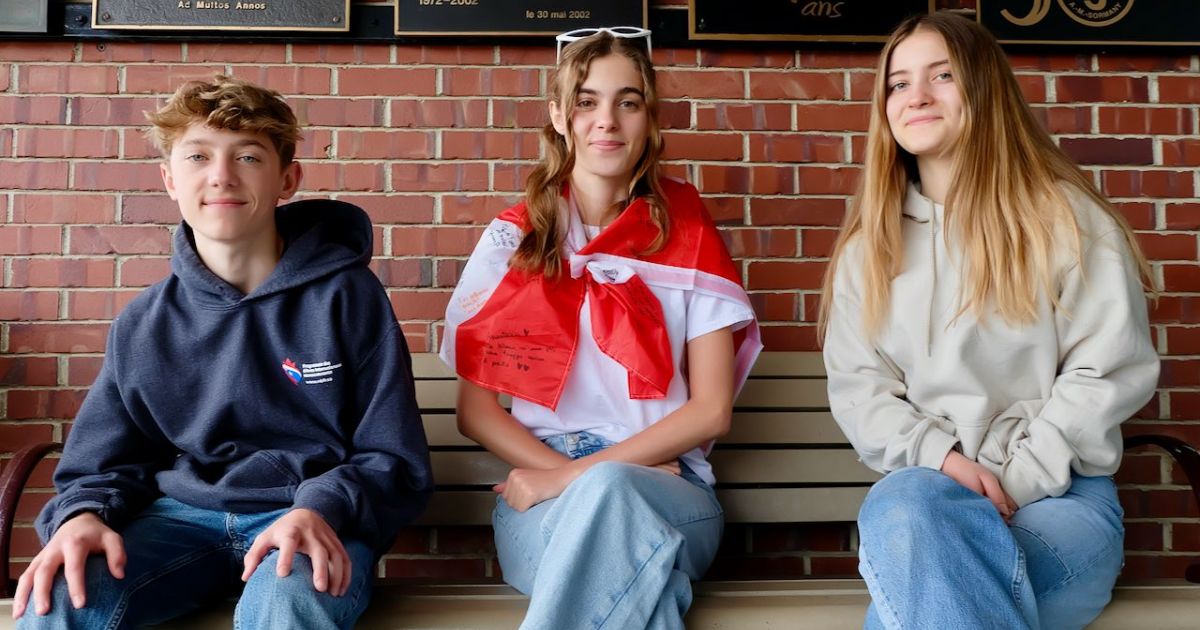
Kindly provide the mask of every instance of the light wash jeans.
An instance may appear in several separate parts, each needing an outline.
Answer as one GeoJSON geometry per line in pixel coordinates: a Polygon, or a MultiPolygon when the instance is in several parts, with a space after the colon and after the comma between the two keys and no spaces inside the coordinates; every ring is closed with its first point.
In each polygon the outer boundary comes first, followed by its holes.
{"type": "MultiPolygon", "coordinates": [[[[32,603],[17,624],[19,630],[39,628],[96,630],[134,628],[163,622],[200,608],[214,600],[237,593],[244,556],[257,535],[288,510],[240,515],[197,508],[163,497],[152,504],[121,532],[127,557],[124,580],[117,580],[110,575],[104,556],[90,556],[86,568],[87,606],[77,610],[71,606],[61,569],[53,588],[50,614],[38,617],[32,603]]],[[[352,564],[352,582],[345,596],[337,597],[316,591],[312,584],[312,565],[307,555],[296,553],[290,575],[281,579],[274,574],[279,551],[273,551],[264,559],[245,586],[234,614],[235,629],[351,628],[368,603],[376,559],[373,551],[364,543],[342,539],[352,564]]]]}
{"type": "MultiPolygon", "coordinates": [[[[680,477],[651,467],[605,461],[593,466],[571,484],[560,497],[540,503],[523,513],[515,511],[500,497],[493,515],[497,552],[505,581],[531,597],[522,630],[571,630],[580,628],[622,630],[684,628],[682,619],[692,601],[691,580],[699,578],[714,558],[723,531],[723,513],[712,488],[685,466],[680,477]]],[[[554,436],[542,441],[574,460],[612,445],[602,438],[584,432],[554,436]]]]}
{"type": "Polygon", "coordinates": [[[1112,478],[1074,476],[1071,488],[1061,497],[1043,499],[1020,508],[1007,526],[989,500],[964,487],[939,471],[915,466],[890,473],[873,486],[859,513],[860,569],[873,599],[864,624],[867,629],[975,628],[1068,630],[1082,628],[1096,618],[1107,603],[1123,563],[1123,514],[1112,478]]]}

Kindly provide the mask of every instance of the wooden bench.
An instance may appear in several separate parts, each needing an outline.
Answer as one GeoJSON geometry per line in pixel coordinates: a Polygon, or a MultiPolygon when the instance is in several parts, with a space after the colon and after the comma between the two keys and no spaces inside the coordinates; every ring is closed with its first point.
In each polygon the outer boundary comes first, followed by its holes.
{"type": "MultiPolygon", "coordinates": [[[[819,353],[773,352],[762,355],[736,404],[732,431],[714,448],[711,458],[718,481],[717,491],[730,523],[854,522],[861,500],[879,475],[861,465],[828,411],[823,365],[819,353]]],[[[699,582],[694,605],[687,618],[688,628],[860,628],[869,597],[861,580],[806,579],[802,580],[699,582]]],[[[454,413],[456,380],[433,354],[414,355],[419,403],[431,447],[437,491],[420,525],[487,525],[495,498],[489,487],[505,478],[507,466],[456,432],[454,413]]],[[[507,586],[495,584],[416,584],[385,580],[379,586],[360,628],[515,628],[520,622],[527,600],[507,586]]],[[[1178,583],[1118,587],[1114,601],[1093,628],[1195,628],[1200,615],[1200,586],[1178,583]]],[[[3,502],[3,493],[18,493],[25,480],[10,463],[0,484],[0,557],[7,571],[7,528],[11,527],[12,508],[3,502]]],[[[171,625],[182,628],[207,628],[228,624],[231,603],[171,625]]],[[[1185,445],[1148,440],[1174,449],[1176,458],[1192,458],[1200,475],[1200,455],[1185,445]]],[[[7,606],[0,603],[0,629],[5,627],[7,606]]]]}

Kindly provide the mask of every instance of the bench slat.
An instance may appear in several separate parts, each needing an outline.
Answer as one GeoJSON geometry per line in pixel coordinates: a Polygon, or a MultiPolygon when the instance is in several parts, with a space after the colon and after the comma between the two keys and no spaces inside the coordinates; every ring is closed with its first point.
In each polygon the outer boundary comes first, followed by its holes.
{"type": "MultiPolygon", "coordinates": [[[[748,380],[734,406],[761,409],[781,408],[786,409],[828,409],[826,381],[822,379],[763,378],[748,380]]],[[[422,409],[453,410],[456,405],[457,382],[452,380],[422,380],[416,382],[418,406],[422,409]]],[[[511,406],[510,396],[501,395],[501,405],[511,406]]]]}
{"type": "Polygon", "coordinates": [[[818,377],[823,378],[826,374],[822,356],[820,352],[795,352],[777,351],[761,353],[751,371],[751,377],[771,376],[778,377],[818,377]]]}
{"type": "MultiPolygon", "coordinates": [[[[713,452],[710,458],[719,483],[730,484],[794,483],[799,479],[815,484],[828,483],[870,483],[879,479],[880,475],[861,465],[852,449],[757,450],[722,450],[713,452]]],[[[436,485],[443,486],[491,485],[504,481],[511,467],[489,452],[481,451],[433,452],[431,457],[436,485]]]]}
{"type": "Polygon", "coordinates": [[[428,443],[432,447],[457,446],[476,446],[475,442],[461,435],[457,430],[455,413],[423,413],[422,418],[428,443]]]}
{"type": "MultiPolygon", "coordinates": [[[[822,377],[826,374],[820,352],[780,352],[764,352],[750,371],[752,376],[761,376],[822,377]]],[[[442,378],[452,379],[457,376],[442,362],[436,353],[416,353],[412,354],[414,375],[417,379],[442,378]]]]}
{"type": "Polygon", "coordinates": [[[453,379],[457,376],[444,364],[436,353],[412,353],[413,374],[416,379],[443,378],[453,379]]]}
{"type": "MultiPolygon", "coordinates": [[[[418,407],[423,410],[435,409],[452,411],[456,408],[458,383],[454,380],[419,380],[415,382],[416,388],[418,407]]],[[[506,408],[511,407],[511,396],[501,394],[500,403],[506,408]]]]}
{"type": "MultiPolygon", "coordinates": [[[[743,412],[734,410],[730,432],[718,441],[718,449],[728,445],[757,444],[846,444],[847,440],[829,412],[743,412]]],[[[457,429],[455,416],[451,413],[425,413],[423,417],[426,434],[430,445],[434,447],[447,447],[476,446],[474,442],[460,434],[457,429]]]]}
{"type": "Polygon", "coordinates": [[[815,410],[828,410],[827,384],[825,379],[749,379],[735,402],[735,407],[762,409],[771,409],[784,408],[788,409],[805,408],[815,410]]]}
{"type": "MultiPolygon", "coordinates": [[[[725,510],[727,523],[838,522],[855,521],[861,503],[869,488],[865,487],[837,487],[826,488],[717,489],[717,495],[725,510]]],[[[439,490],[433,497],[429,506],[417,523],[423,525],[488,525],[497,495],[489,491],[459,491],[439,490]]]]}
{"type": "Polygon", "coordinates": [[[801,450],[789,449],[785,450],[721,450],[712,452],[710,458],[718,483],[725,484],[793,483],[800,479],[813,484],[838,483],[872,483],[883,477],[860,463],[854,450],[848,449],[811,449],[801,450]]]}
{"type": "Polygon", "coordinates": [[[848,444],[846,438],[829,412],[823,411],[801,412],[745,412],[734,410],[730,432],[718,441],[718,447],[731,444],[848,444]]]}
{"type": "Polygon", "coordinates": [[[754,489],[717,489],[717,495],[725,511],[727,522],[766,523],[822,522],[842,522],[855,521],[860,507],[868,491],[869,487],[837,487],[833,488],[776,488],[754,489]]]}

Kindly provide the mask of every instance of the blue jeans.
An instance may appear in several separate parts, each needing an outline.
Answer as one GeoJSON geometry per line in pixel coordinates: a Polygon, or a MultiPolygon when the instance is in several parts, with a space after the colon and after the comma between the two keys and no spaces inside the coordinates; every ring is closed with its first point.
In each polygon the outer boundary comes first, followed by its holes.
{"type": "MultiPolygon", "coordinates": [[[[238,592],[243,559],[255,537],[288,510],[246,514],[227,513],[196,508],[168,498],[159,498],[121,532],[127,557],[124,580],[112,578],[103,555],[89,557],[86,567],[87,606],[77,610],[72,607],[61,570],[53,587],[50,614],[38,617],[32,604],[16,625],[20,630],[37,628],[122,629],[160,623],[200,608],[213,601],[238,592]]],[[[368,603],[376,557],[365,543],[342,539],[352,565],[351,584],[345,596],[337,597],[316,591],[312,584],[312,566],[308,557],[297,552],[290,575],[281,579],[274,574],[279,551],[273,551],[264,559],[244,587],[235,612],[233,627],[251,629],[318,628],[351,628],[368,603]]]]}
{"type": "Polygon", "coordinates": [[[1007,525],[989,500],[964,487],[939,471],[915,466],[888,474],[872,488],[860,511],[860,569],[872,597],[865,628],[985,628],[1065,630],[1083,628],[1099,615],[1108,601],[1123,563],[1123,515],[1112,478],[1075,476],[1069,490],[1061,497],[1043,499],[1020,508],[1007,525]]]}
{"type": "MultiPolygon", "coordinates": [[[[497,552],[505,581],[531,597],[522,630],[570,630],[578,628],[635,629],[683,629],[682,619],[692,601],[691,580],[699,578],[714,558],[723,531],[723,513],[712,488],[685,466],[680,476],[649,467],[613,462],[595,464],[568,486],[560,497],[540,503],[523,513],[515,511],[500,497],[493,515],[497,552]]],[[[584,432],[554,436],[542,441],[574,460],[612,445],[602,438],[584,432]]]]}

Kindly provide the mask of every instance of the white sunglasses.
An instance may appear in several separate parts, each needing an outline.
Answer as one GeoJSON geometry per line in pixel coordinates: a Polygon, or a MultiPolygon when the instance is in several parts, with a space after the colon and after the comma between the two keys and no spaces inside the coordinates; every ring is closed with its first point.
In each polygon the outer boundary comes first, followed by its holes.
{"type": "Polygon", "coordinates": [[[607,33],[616,38],[631,39],[646,38],[647,56],[651,55],[651,31],[645,28],[630,26],[609,27],[581,28],[562,33],[556,36],[557,47],[556,58],[556,63],[560,63],[563,47],[576,41],[602,33],[607,33]]]}

